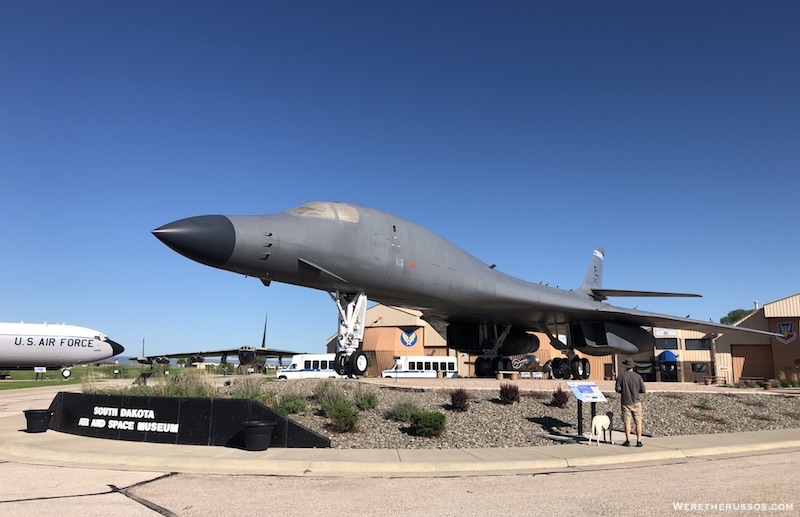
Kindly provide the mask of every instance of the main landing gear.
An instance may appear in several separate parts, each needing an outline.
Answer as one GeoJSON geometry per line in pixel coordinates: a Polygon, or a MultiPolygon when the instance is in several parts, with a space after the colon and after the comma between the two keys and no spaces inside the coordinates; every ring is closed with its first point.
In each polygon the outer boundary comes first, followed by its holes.
{"type": "Polygon", "coordinates": [[[336,304],[339,313],[338,350],[335,357],[335,369],[338,374],[350,377],[365,375],[368,365],[367,355],[359,348],[363,340],[365,326],[366,312],[368,300],[364,292],[348,294],[338,292],[329,294],[336,304]]]}
{"type": "Polygon", "coordinates": [[[551,362],[551,371],[553,378],[560,379],[571,379],[581,380],[588,379],[590,375],[590,364],[587,358],[577,358],[572,352],[572,358],[554,358],[551,362]]]}

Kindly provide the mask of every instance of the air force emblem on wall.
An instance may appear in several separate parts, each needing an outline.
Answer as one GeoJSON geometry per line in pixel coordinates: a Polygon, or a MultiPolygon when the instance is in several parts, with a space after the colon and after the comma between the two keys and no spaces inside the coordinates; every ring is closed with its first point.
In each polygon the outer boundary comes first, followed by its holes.
{"type": "Polygon", "coordinates": [[[409,333],[405,332],[401,332],[400,339],[402,345],[408,347],[412,347],[418,342],[418,337],[415,331],[409,333]]]}
{"type": "Polygon", "coordinates": [[[777,331],[784,336],[782,337],[775,337],[778,341],[784,344],[788,344],[792,342],[797,338],[797,334],[794,327],[794,322],[782,322],[777,324],[777,331]]]}

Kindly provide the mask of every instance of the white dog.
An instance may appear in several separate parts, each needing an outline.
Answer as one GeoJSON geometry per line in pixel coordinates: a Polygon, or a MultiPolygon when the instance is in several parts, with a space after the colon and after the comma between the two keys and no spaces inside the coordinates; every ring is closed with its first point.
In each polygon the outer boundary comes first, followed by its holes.
{"type": "Polygon", "coordinates": [[[608,431],[610,443],[613,445],[613,435],[611,427],[611,422],[613,415],[612,411],[605,414],[607,415],[598,415],[593,418],[591,424],[591,431],[589,437],[589,444],[591,444],[592,437],[595,436],[598,447],[599,445],[600,432],[602,431],[604,440],[606,431],[608,431]]]}

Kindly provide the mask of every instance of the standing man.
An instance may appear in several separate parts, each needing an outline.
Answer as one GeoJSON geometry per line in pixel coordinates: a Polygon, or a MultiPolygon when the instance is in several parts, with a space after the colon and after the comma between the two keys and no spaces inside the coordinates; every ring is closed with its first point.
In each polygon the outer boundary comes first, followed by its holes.
{"type": "Polygon", "coordinates": [[[635,361],[629,357],[622,364],[627,370],[618,376],[616,382],[616,392],[621,393],[621,407],[624,425],[626,440],[622,446],[630,446],[631,419],[633,419],[636,427],[637,443],[637,447],[642,447],[642,406],[640,394],[645,393],[645,388],[643,380],[641,376],[633,370],[636,365],[635,361]]]}

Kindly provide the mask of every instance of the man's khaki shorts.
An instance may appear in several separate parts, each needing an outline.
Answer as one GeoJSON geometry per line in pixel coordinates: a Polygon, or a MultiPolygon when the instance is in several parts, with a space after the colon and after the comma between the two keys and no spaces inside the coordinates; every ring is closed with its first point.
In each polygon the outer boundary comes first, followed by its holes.
{"type": "Polygon", "coordinates": [[[626,425],[631,425],[631,421],[632,419],[635,425],[641,425],[643,412],[642,408],[642,404],[643,403],[639,402],[631,405],[622,405],[622,411],[623,423],[626,425]]]}

